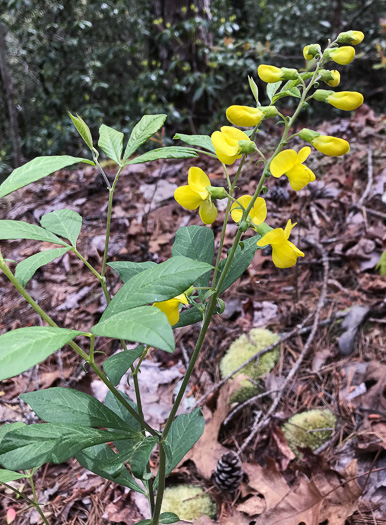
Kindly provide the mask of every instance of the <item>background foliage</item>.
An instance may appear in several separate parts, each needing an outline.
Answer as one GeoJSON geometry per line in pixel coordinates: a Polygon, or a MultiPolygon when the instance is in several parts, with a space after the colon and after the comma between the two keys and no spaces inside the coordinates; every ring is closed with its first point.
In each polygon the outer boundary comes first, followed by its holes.
{"type": "MultiPolygon", "coordinates": [[[[208,132],[224,122],[223,109],[232,103],[251,104],[252,100],[246,80],[249,74],[257,80],[257,66],[262,62],[291,67],[301,65],[303,45],[316,42],[325,43],[329,35],[348,29],[362,30],[366,36],[353,67],[345,70],[341,89],[357,89],[365,93],[366,102],[379,109],[382,99],[385,45],[381,15],[382,0],[350,0],[310,0],[304,4],[287,0],[210,0],[181,1],[165,0],[68,0],[60,2],[48,0],[0,0],[0,21],[6,28],[5,53],[13,90],[12,100],[17,109],[18,132],[23,161],[38,155],[81,154],[83,146],[66,112],[78,112],[91,127],[94,134],[102,122],[128,133],[143,114],[168,113],[166,137],[172,137],[175,131],[191,133],[208,132]]],[[[9,130],[10,126],[4,81],[0,76],[0,171],[5,172],[15,164],[9,130]]]]}

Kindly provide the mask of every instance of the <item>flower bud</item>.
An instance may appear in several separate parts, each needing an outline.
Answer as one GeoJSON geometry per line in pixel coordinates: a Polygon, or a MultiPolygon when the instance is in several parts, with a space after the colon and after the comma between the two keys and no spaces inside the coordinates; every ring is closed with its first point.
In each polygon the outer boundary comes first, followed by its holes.
{"type": "Polygon", "coordinates": [[[355,49],[350,46],[343,46],[338,48],[328,49],[325,51],[324,56],[325,59],[330,59],[337,63],[341,65],[346,65],[352,62],[355,56],[355,49]]]}
{"type": "Polygon", "coordinates": [[[340,81],[340,75],[339,71],[335,70],[322,70],[319,72],[321,80],[327,84],[332,87],[335,87],[339,85],[340,81]]]}
{"type": "Polygon", "coordinates": [[[293,80],[298,78],[298,72],[296,69],[288,68],[278,68],[274,66],[266,65],[260,65],[258,68],[258,74],[261,79],[262,80],[267,83],[273,83],[284,80],[293,80]]]}
{"type": "Polygon", "coordinates": [[[240,148],[240,152],[244,154],[253,153],[257,151],[257,149],[256,145],[253,141],[249,140],[240,140],[238,143],[240,148]]]}
{"type": "Polygon", "coordinates": [[[364,99],[362,94],[358,92],[353,92],[347,91],[337,92],[325,90],[317,90],[314,94],[314,99],[328,103],[337,108],[346,111],[351,111],[356,109],[362,104],[364,99]]]}
{"type": "Polygon", "coordinates": [[[334,157],[344,155],[349,152],[349,144],[346,140],[338,138],[331,136],[325,136],[321,134],[306,128],[304,128],[299,134],[300,138],[308,142],[316,148],[317,150],[326,155],[334,157]]]}
{"type": "Polygon", "coordinates": [[[258,125],[264,116],[264,114],[261,107],[257,108],[246,106],[233,105],[228,107],[226,111],[226,116],[229,121],[236,126],[247,127],[258,125]]]}
{"type": "Polygon", "coordinates": [[[303,51],[303,55],[305,59],[305,60],[309,60],[313,59],[316,55],[321,55],[321,48],[319,44],[311,44],[313,45],[308,45],[304,47],[303,51]]]}
{"type": "Polygon", "coordinates": [[[351,30],[349,31],[343,32],[338,35],[337,41],[342,44],[358,45],[362,42],[364,38],[364,34],[360,31],[351,30]]]}
{"type": "Polygon", "coordinates": [[[225,188],[221,187],[216,187],[210,186],[206,188],[210,194],[213,199],[223,199],[227,197],[227,193],[225,188]]]}

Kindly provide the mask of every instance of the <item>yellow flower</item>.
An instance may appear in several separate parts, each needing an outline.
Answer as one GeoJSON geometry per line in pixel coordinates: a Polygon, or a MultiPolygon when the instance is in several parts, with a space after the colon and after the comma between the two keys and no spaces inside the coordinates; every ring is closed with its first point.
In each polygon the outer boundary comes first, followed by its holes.
{"type": "Polygon", "coordinates": [[[364,99],[362,94],[358,92],[353,92],[347,91],[337,92],[325,90],[315,90],[314,97],[316,100],[326,102],[339,109],[347,111],[351,111],[356,109],[362,104],[364,99]]]}
{"type": "MultiPolygon", "coordinates": [[[[255,230],[257,226],[265,221],[267,215],[267,211],[265,199],[258,197],[249,213],[249,218],[255,230]]],[[[238,223],[241,219],[243,214],[243,207],[245,210],[248,206],[252,198],[250,195],[246,195],[236,199],[240,205],[235,202],[231,208],[231,216],[234,221],[238,223]]]]}
{"type": "Polygon", "coordinates": [[[258,246],[263,247],[269,244],[272,246],[272,255],[273,263],[279,268],[286,268],[294,266],[299,256],[304,256],[304,253],[299,250],[292,242],[288,241],[291,232],[296,223],[292,225],[291,220],[288,220],[287,224],[284,230],[281,228],[274,229],[265,234],[257,243],[258,246]]]}
{"type": "Polygon", "coordinates": [[[350,147],[348,142],[346,140],[338,138],[331,136],[324,136],[319,133],[309,129],[305,128],[299,132],[300,138],[308,142],[314,146],[317,150],[326,155],[331,156],[339,156],[344,155],[349,152],[350,147]]]}
{"type": "Polygon", "coordinates": [[[188,300],[185,294],[181,294],[169,300],[160,302],[156,302],[152,305],[159,309],[166,314],[169,324],[173,327],[179,320],[179,308],[180,304],[185,304],[185,305],[189,304],[188,300]]]}
{"type": "Polygon", "coordinates": [[[210,136],[218,158],[223,163],[229,165],[234,163],[236,159],[241,158],[242,148],[239,144],[239,141],[248,141],[252,144],[254,144],[244,132],[235,128],[228,126],[222,126],[221,131],[216,131],[210,136]]]}
{"type": "Polygon", "coordinates": [[[209,179],[203,170],[197,167],[193,167],[189,169],[188,176],[188,185],[178,187],[175,191],[174,196],[175,199],[180,205],[189,210],[193,210],[199,207],[199,213],[202,220],[205,224],[212,224],[215,220],[217,216],[217,210],[212,202],[210,192],[208,188],[210,188],[210,181],[209,179]]]}
{"type": "Polygon", "coordinates": [[[236,126],[249,127],[259,124],[263,117],[264,117],[264,113],[258,108],[251,107],[245,106],[233,105],[228,107],[226,111],[226,116],[229,121],[236,126]]]}
{"type": "Polygon", "coordinates": [[[321,80],[327,84],[332,87],[335,87],[339,85],[340,81],[340,75],[339,71],[335,70],[322,70],[319,72],[321,80]]]}
{"type": "Polygon", "coordinates": [[[306,61],[307,60],[312,60],[316,55],[321,54],[321,48],[319,44],[311,44],[313,45],[308,45],[303,48],[303,55],[306,61]]]}
{"type": "Polygon", "coordinates": [[[338,138],[331,136],[325,136],[321,135],[312,140],[312,144],[317,150],[326,155],[334,157],[344,155],[349,152],[350,147],[348,142],[346,140],[338,138]]]}
{"type": "Polygon", "coordinates": [[[337,41],[340,43],[347,43],[352,45],[356,45],[360,44],[363,40],[364,36],[363,32],[359,31],[351,30],[339,34],[337,41]]]}
{"type": "Polygon", "coordinates": [[[298,78],[298,70],[291,68],[278,68],[274,66],[266,65],[263,64],[258,67],[258,74],[261,79],[262,80],[267,83],[274,83],[283,80],[293,80],[298,78]]]}
{"type": "Polygon", "coordinates": [[[274,83],[280,81],[282,78],[282,73],[281,69],[274,66],[266,65],[260,65],[258,68],[258,74],[261,79],[262,80],[267,83],[274,83]]]}
{"type": "Polygon", "coordinates": [[[341,92],[337,92],[327,97],[327,102],[333,106],[339,109],[347,111],[351,111],[356,109],[362,104],[364,99],[362,94],[358,92],[343,91],[341,92]]]}
{"type": "Polygon", "coordinates": [[[332,49],[325,52],[325,56],[327,59],[331,59],[335,62],[341,65],[346,65],[352,62],[355,56],[355,49],[350,46],[343,46],[341,47],[332,49]]]}
{"type": "Polygon", "coordinates": [[[274,177],[279,178],[284,174],[288,177],[291,187],[296,191],[298,191],[305,187],[308,183],[315,180],[315,174],[306,166],[302,164],[307,158],[311,151],[311,147],[304,147],[298,153],[294,150],[290,149],[280,152],[272,161],[270,165],[270,171],[274,177]]]}

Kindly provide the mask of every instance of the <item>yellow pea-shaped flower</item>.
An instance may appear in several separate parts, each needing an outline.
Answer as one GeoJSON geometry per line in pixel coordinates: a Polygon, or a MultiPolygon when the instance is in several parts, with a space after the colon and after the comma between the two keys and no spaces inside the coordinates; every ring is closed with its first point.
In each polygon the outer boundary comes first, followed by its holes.
{"type": "Polygon", "coordinates": [[[258,247],[263,247],[269,244],[272,246],[272,259],[274,264],[279,268],[287,268],[295,265],[299,256],[303,257],[304,253],[297,248],[293,243],[288,240],[291,232],[296,223],[292,225],[291,220],[288,220],[287,224],[284,230],[281,228],[274,229],[265,234],[257,243],[258,247]]]}

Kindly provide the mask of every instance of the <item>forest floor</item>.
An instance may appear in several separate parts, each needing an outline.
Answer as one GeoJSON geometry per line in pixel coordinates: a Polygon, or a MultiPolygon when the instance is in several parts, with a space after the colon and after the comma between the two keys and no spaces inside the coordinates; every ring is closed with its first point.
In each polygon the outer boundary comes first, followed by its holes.
{"type": "MultiPolygon", "coordinates": [[[[317,181],[296,194],[286,183],[287,178],[269,180],[267,223],[274,227],[283,227],[289,218],[297,223],[292,240],[305,254],[292,269],[278,270],[267,251],[259,249],[248,271],[224,294],[225,312],[214,319],[184,402],[185,411],[195,405],[202,406],[207,426],[202,437],[168,480],[168,485],[187,483],[200,485],[217,503],[217,518],[196,519],[193,524],[284,525],[333,525],[386,524],[386,277],[375,268],[386,245],[386,212],[385,121],[364,105],[351,120],[334,120],[317,128],[350,141],[350,155],[337,158],[326,157],[314,151],[306,163],[317,174],[317,181]],[[234,340],[256,327],[268,329],[282,336],[279,361],[259,382],[260,391],[271,393],[237,405],[230,402],[240,377],[220,384],[219,362],[234,340]],[[314,408],[330,408],[338,422],[329,439],[316,453],[306,448],[295,457],[280,427],[294,414],[314,408]],[[220,457],[230,450],[240,453],[245,477],[236,495],[228,496],[215,487],[211,476],[220,457]],[[287,376],[296,365],[296,374],[287,376]]],[[[175,187],[186,183],[188,168],[195,164],[203,168],[216,186],[224,183],[222,168],[208,157],[186,161],[165,161],[127,166],[123,171],[115,197],[108,259],[161,262],[170,257],[175,231],[181,226],[201,224],[198,213],[185,211],[172,199],[175,187]]],[[[74,459],[64,464],[42,466],[36,479],[36,490],[51,524],[132,524],[147,517],[143,497],[84,470],[74,459]]],[[[100,267],[103,250],[107,199],[105,183],[92,166],[63,171],[14,193],[0,203],[0,217],[37,223],[44,213],[67,207],[82,214],[83,226],[78,245],[81,252],[94,266],[100,267]]],[[[95,276],[70,252],[38,271],[27,286],[29,292],[60,326],[86,331],[98,321],[107,304],[95,276]]],[[[15,421],[36,422],[36,417],[18,397],[20,393],[59,385],[79,389],[103,400],[105,391],[101,382],[82,366],[81,358],[67,346],[30,371],[0,383],[0,424],[15,421]]],[[[183,374],[199,332],[199,324],[175,330],[177,348],[173,355],[156,350],[143,364],[141,378],[145,413],[155,426],[161,427],[170,411],[172,396],[183,374]]],[[[21,327],[42,324],[37,315],[1,274],[0,279],[0,334],[21,327]]],[[[38,514],[20,500],[13,501],[10,491],[0,488],[0,524],[6,523],[7,509],[16,509],[15,525],[40,523],[38,514]]],[[[2,241],[3,256],[18,261],[52,246],[34,241],[2,241]]],[[[259,168],[250,163],[239,181],[240,194],[253,193],[259,168]]],[[[117,340],[99,339],[99,362],[119,349],[117,340]]],[[[108,282],[113,295],[122,284],[116,274],[109,269],[108,282]]],[[[229,248],[237,227],[230,221],[223,252],[229,248]]],[[[220,236],[223,209],[213,227],[217,240],[220,236]]],[[[275,128],[270,135],[260,134],[272,150],[275,128]]],[[[129,385],[120,383],[130,396],[129,385]]],[[[230,166],[230,175],[234,174],[237,166],[230,166]]],[[[157,469],[156,453],[151,464],[157,469]]]]}

